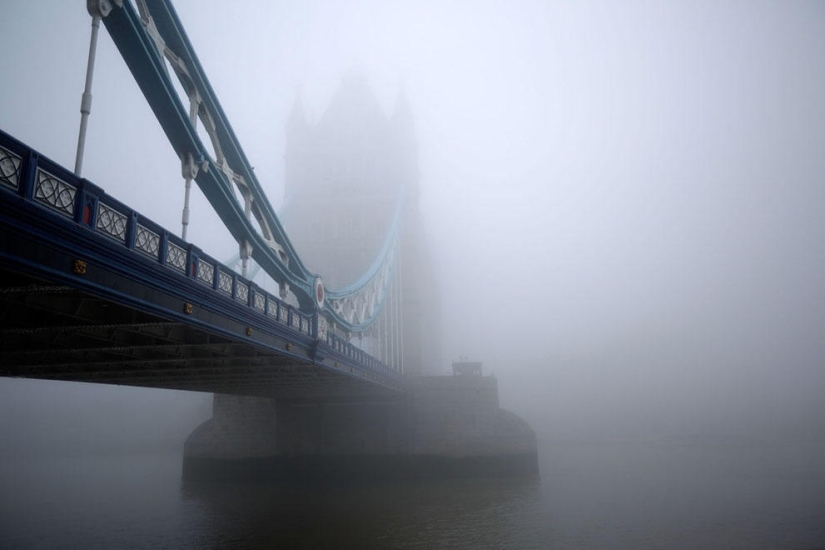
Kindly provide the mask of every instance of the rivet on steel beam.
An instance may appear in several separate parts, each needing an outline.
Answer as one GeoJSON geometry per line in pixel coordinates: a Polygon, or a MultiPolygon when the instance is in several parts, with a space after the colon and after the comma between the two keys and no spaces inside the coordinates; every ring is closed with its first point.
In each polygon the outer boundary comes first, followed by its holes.
{"type": "Polygon", "coordinates": [[[192,314],[193,310],[193,305],[190,303],[184,303],[183,308],[184,313],[187,314],[192,314]]]}
{"type": "Polygon", "coordinates": [[[73,263],[72,268],[72,272],[77,275],[86,275],[87,265],[85,261],[75,259],[73,263]]]}
{"type": "Polygon", "coordinates": [[[253,332],[251,327],[247,327],[246,330],[246,335],[248,336],[252,336],[252,332],[253,332]]]}

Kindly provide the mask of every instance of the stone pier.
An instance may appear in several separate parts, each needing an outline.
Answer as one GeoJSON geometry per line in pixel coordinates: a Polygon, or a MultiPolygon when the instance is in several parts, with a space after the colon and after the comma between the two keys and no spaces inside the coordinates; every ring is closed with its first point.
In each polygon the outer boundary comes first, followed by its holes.
{"type": "Polygon", "coordinates": [[[492,377],[472,376],[415,377],[408,381],[408,392],[392,400],[375,402],[305,403],[277,401],[267,398],[215,395],[212,418],[197,428],[185,442],[184,478],[188,480],[210,479],[291,480],[374,479],[479,476],[536,476],[538,472],[535,434],[528,424],[514,414],[499,408],[496,380],[492,377]]]}

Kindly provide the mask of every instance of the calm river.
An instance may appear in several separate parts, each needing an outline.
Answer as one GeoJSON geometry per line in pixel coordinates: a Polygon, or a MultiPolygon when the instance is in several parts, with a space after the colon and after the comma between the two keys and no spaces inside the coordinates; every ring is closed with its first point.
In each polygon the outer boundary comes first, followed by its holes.
{"type": "Polygon", "coordinates": [[[540,449],[541,481],[475,480],[350,486],[285,488],[247,484],[182,485],[180,454],[123,457],[7,459],[0,463],[0,548],[546,548],[569,549],[612,548],[626,549],[683,548],[825,548],[825,446],[818,444],[767,444],[691,441],[598,443],[543,442],[540,449]]]}

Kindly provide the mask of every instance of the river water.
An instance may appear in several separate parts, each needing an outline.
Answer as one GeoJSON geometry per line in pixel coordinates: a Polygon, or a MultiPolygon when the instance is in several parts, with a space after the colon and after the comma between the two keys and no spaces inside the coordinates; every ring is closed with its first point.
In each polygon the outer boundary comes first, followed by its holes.
{"type": "Polygon", "coordinates": [[[772,442],[664,441],[540,442],[541,480],[519,481],[497,479],[355,485],[282,487],[251,484],[182,484],[180,453],[128,456],[6,458],[0,465],[0,548],[546,548],[569,549],[612,548],[626,549],[683,548],[825,548],[825,444],[772,442]]]}

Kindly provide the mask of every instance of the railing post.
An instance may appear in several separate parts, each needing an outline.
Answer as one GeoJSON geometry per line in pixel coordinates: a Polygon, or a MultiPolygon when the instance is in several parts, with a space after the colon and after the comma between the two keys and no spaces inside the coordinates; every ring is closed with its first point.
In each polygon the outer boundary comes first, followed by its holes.
{"type": "Polygon", "coordinates": [[[219,291],[220,287],[220,276],[221,270],[219,264],[216,263],[215,268],[215,270],[213,276],[213,282],[212,286],[215,291],[219,291]]]}
{"type": "Polygon", "coordinates": [[[198,264],[200,256],[200,250],[195,246],[190,243],[187,247],[187,252],[186,273],[188,277],[192,278],[197,280],[197,276],[198,264]]]}
{"type": "Polygon", "coordinates": [[[247,305],[254,310],[257,310],[255,301],[255,297],[257,293],[258,289],[256,284],[250,281],[248,285],[247,305]]]}
{"type": "Polygon", "coordinates": [[[127,224],[125,236],[125,244],[128,249],[134,250],[137,235],[138,215],[133,209],[129,215],[127,220],[127,224]]]}
{"type": "Polygon", "coordinates": [[[20,193],[25,199],[31,201],[34,197],[36,182],[36,176],[39,159],[39,155],[31,149],[24,158],[24,162],[21,172],[21,178],[20,193]]]}
{"type": "Polygon", "coordinates": [[[103,191],[84,179],[79,179],[77,186],[77,195],[75,201],[74,222],[90,227],[95,230],[99,199],[99,196],[103,191]]]}
{"type": "Polygon", "coordinates": [[[160,234],[159,245],[158,260],[161,265],[166,265],[168,249],[169,234],[167,230],[163,229],[160,234]]]}

